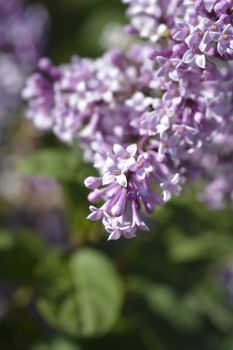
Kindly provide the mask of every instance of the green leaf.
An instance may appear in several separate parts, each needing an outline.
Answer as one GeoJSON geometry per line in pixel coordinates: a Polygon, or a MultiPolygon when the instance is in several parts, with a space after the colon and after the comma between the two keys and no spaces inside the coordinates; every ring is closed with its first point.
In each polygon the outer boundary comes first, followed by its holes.
{"type": "Polygon", "coordinates": [[[87,337],[100,335],[109,331],[118,319],[120,312],[123,299],[123,290],[121,281],[110,260],[102,254],[94,250],[85,248],[76,252],[68,258],[58,254],[50,256],[40,267],[38,274],[40,288],[37,299],[38,308],[47,321],[54,327],[63,332],[76,337],[84,336],[87,337]]]}
{"type": "Polygon", "coordinates": [[[90,172],[89,166],[84,163],[81,156],[80,150],[54,149],[44,149],[33,154],[29,156],[25,159],[20,162],[19,168],[22,174],[29,176],[43,176],[50,177],[54,178],[59,181],[70,182],[81,182],[90,172]]]}

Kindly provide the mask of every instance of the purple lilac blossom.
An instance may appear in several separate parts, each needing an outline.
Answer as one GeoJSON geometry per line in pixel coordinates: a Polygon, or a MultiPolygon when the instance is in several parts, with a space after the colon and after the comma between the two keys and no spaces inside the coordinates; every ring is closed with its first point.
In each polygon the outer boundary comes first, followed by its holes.
{"type": "Polygon", "coordinates": [[[216,208],[221,207],[227,198],[233,199],[233,178],[231,174],[233,147],[232,139],[233,127],[233,69],[230,61],[233,57],[231,37],[233,16],[233,6],[231,1],[198,1],[123,0],[128,6],[127,14],[131,19],[131,27],[126,29],[133,35],[137,34],[144,39],[125,52],[116,49],[108,52],[98,59],[85,59],[74,56],[70,63],[56,67],[47,59],[40,60],[37,72],[30,77],[22,94],[29,104],[27,115],[39,128],[52,130],[62,141],[71,144],[77,138],[84,151],[84,156],[99,172],[99,176],[86,178],[85,184],[91,191],[88,198],[91,203],[89,219],[102,221],[109,235],[109,239],[133,238],[138,230],[148,230],[143,213],[152,213],[158,206],[166,203],[173,195],[179,195],[186,180],[191,180],[201,177],[208,180],[209,184],[201,197],[216,208]],[[102,205],[98,208],[95,204],[101,201],[102,205]]]}
{"type": "Polygon", "coordinates": [[[43,51],[45,42],[44,37],[45,32],[48,21],[48,14],[44,7],[37,5],[25,6],[22,0],[0,0],[0,119],[1,125],[6,122],[6,118],[16,107],[20,100],[20,92],[24,85],[27,75],[30,74],[35,67],[38,59],[43,51]]]}

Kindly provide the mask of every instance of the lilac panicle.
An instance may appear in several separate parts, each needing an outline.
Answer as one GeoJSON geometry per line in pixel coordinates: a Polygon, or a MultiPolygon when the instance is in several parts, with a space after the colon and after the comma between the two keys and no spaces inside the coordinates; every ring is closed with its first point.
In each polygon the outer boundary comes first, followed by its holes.
{"type": "Polygon", "coordinates": [[[62,141],[70,144],[77,139],[83,149],[85,159],[95,167],[99,173],[98,177],[88,177],[85,181],[85,186],[91,191],[87,199],[91,202],[89,220],[101,220],[111,240],[135,237],[138,230],[148,231],[145,213],[152,213],[159,205],[163,205],[175,195],[179,195],[185,182],[201,177],[209,182],[200,197],[214,208],[220,208],[229,200],[233,199],[232,157],[233,151],[233,67],[231,61],[233,57],[233,2],[229,0],[224,1],[190,0],[181,1],[143,0],[122,0],[128,7],[127,14],[130,19],[130,25],[126,29],[130,34],[139,36],[144,39],[133,45],[126,51],[116,49],[108,51],[99,59],[86,59],[74,56],[69,64],[55,66],[47,59],[40,60],[37,72],[30,77],[23,92],[23,96],[28,102],[27,116],[32,119],[37,127],[53,131],[62,141]]]}

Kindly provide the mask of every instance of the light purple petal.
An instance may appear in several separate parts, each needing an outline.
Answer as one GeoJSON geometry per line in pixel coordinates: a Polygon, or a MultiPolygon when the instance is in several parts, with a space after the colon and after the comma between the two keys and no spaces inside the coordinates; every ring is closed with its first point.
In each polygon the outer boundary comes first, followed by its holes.
{"type": "Polygon", "coordinates": [[[199,66],[199,67],[204,69],[206,65],[206,59],[205,55],[201,55],[197,54],[195,58],[195,63],[196,61],[197,66],[199,66]]]}
{"type": "Polygon", "coordinates": [[[125,174],[120,174],[122,175],[116,176],[116,179],[117,183],[123,187],[127,187],[127,179],[125,174]]]}
{"type": "Polygon", "coordinates": [[[116,177],[114,175],[107,173],[102,177],[102,184],[105,185],[109,184],[114,181],[116,177]]]}

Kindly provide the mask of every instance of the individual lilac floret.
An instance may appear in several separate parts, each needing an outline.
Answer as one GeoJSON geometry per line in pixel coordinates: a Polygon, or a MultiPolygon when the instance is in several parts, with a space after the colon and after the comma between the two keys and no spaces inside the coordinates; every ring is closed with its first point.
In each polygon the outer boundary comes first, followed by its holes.
{"type": "Polygon", "coordinates": [[[107,158],[105,166],[106,170],[102,180],[102,184],[105,185],[109,184],[115,181],[120,185],[124,187],[127,187],[127,178],[125,174],[128,170],[129,171],[136,162],[135,157],[137,150],[137,146],[136,144],[128,146],[125,150],[121,145],[115,144],[113,147],[113,156],[107,158]]]}
{"type": "Polygon", "coordinates": [[[185,42],[188,46],[189,48],[184,54],[182,60],[184,63],[189,64],[193,62],[195,62],[197,66],[201,68],[205,68],[206,64],[206,59],[205,55],[201,53],[199,49],[203,36],[203,32],[198,28],[194,28],[188,36],[185,40],[185,42]]]}

